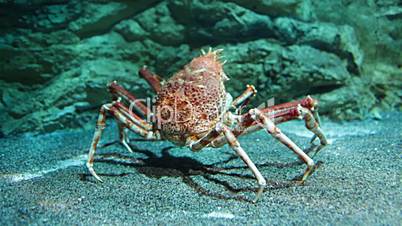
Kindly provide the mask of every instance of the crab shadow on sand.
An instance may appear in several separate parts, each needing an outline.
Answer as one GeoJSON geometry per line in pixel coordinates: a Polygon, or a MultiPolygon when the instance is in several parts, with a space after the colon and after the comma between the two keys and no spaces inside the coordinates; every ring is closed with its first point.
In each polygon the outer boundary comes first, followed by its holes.
{"type": "MultiPolygon", "coordinates": [[[[256,184],[252,187],[247,187],[237,188],[227,181],[212,176],[219,175],[251,180],[255,180],[255,177],[250,174],[247,166],[229,166],[219,167],[219,165],[228,163],[240,158],[234,154],[225,160],[211,164],[204,164],[190,157],[179,157],[171,155],[169,151],[175,147],[171,146],[163,148],[160,156],[151,151],[144,149],[139,149],[130,144],[133,152],[145,155],[145,158],[136,158],[116,152],[104,154],[99,154],[95,161],[104,163],[136,168],[137,172],[141,173],[149,177],[158,179],[162,177],[180,177],[183,182],[200,194],[219,199],[227,200],[232,199],[245,202],[251,202],[253,201],[245,196],[236,194],[243,192],[256,192],[256,184]],[[216,192],[211,191],[203,187],[194,180],[191,176],[201,176],[207,180],[221,186],[232,194],[226,195],[216,192]],[[235,170],[243,169],[249,174],[229,172],[235,170]]],[[[267,180],[267,186],[265,190],[270,190],[281,189],[298,186],[297,180],[301,178],[302,174],[288,181],[281,181],[267,180]]],[[[269,167],[270,168],[290,168],[305,164],[301,161],[287,162],[289,163],[271,162],[255,165],[259,168],[269,167]]],[[[92,176],[88,173],[80,174],[80,180],[93,182],[92,176]]],[[[97,173],[101,176],[112,177],[120,177],[128,175],[132,173],[108,174],[97,173]]],[[[113,142],[103,145],[103,147],[109,146],[118,142],[113,142]]],[[[317,162],[318,168],[323,162],[317,162]]]]}

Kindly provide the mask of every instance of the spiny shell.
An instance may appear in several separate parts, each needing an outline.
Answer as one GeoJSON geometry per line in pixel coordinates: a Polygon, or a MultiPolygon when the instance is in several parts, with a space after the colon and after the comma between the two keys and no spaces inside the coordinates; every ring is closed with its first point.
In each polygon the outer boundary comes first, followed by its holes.
{"type": "Polygon", "coordinates": [[[172,76],[162,87],[160,91],[157,95],[156,108],[156,124],[163,138],[167,139],[178,145],[184,145],[190,140],[196,140],[212,129],[217,122],[221,117],[227,103],[225,87],[223,83],[227,78],[222,68],[222,64],[219,60],[218,50],[213,52],[209,51],[208,53],[195,58],[181,70],[172,76]]]}

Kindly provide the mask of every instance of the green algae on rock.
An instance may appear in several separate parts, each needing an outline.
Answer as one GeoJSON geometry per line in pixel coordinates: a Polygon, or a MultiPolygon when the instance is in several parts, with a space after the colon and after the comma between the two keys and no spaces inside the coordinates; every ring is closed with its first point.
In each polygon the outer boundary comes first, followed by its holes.
{"type": "Polygon", "coordinates": [[[0,121],[0,133],[7,135],[30,131],[43,132],[64,128],[79,127],[92,124],[99,106],[109,100],[105,85],[109,81],[117,80],[128,89],[142,97],[154,95],[136,73],[143,64],[166,79],[199,53],[201,48],[223,48],[228,63],[224,67],[231,79],[226,86],[234,96],[242,92],[247,83],[257,86],[259,93],[253,104],[257,104],[272,97],[281,102],[311,94],[321,99],[321,110],[328,116],[339,119],[363,118],[382,109],[401,108],[401,66],[400,17],[401,7],[397,1],[380,1],[366,5],[359,1],[354,2],[294,0],[290,1],[253,1],[235,0],[215,1],[201,0],[179,1],[174,0],[162,1],[76,1],[40,0],[34,1],[0,1],[1,20],[0,53],[0,121]],[[340,10],[328,11],[330,5],[340,10]]]}

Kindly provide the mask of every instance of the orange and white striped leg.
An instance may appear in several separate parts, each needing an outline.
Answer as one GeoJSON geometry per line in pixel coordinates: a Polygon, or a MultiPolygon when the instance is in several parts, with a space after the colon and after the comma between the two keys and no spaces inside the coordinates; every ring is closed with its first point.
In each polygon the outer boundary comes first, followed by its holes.
{"type": "Polygon", "coordinates": [[[274,122],[265,115],[258,109],[251,109],[249,112],[252,118],[258,122],[260,122],[261,126],[270,134],[279,141],[285,145],[301,158],[305,163],[307,166],[307,168],[300,182],[301,183],[303,183],[313,172],[315,168],[315,164],[313,160],[305,153],[290,139],[284,134],[283,134],[279,128],[275,126],[274,122]]]}
{"type": "Polygon", "coordinates": [[[237,97],[233,100],[232,105],[235,108],[240,107],[247,104],[250,100],[252,97],[256,95],[257,91],[253,85],[247,85],[247,87],[245,91],[239,96],[237,97]]]}
{"type": "Polygon", "coordinates": [[[257,192],[254,202],[257,202],[260,198],[266,185],[267,184],[265,179],[262,175],[258,169],[241,146],[239,142],[235,136],[228,127],[222,124],[221,124],[217,126],[217,131],[219,132],[223,132],[230,146],[240,157],[243,161],[250,169],[256,178],[259,186],[257,192]]]}
{"type": "MultiPolygon", "coordinates": [[[[298,107],[302,118],[304,119],[306,128],[315,134],[311,142],[312,144],[316,136],[317,137],[318,137],[320,141],[320,145],[316,146],[312,152],[315,153],[311,156],[313,157],[324,147],[329,144],[325,136],[320,127],[320,125],[318,119],[318,112],[316,117],[309,109],[300,106],[298,107]]],[[[314,146],[313,144],[312,147],[314,146]]]]}
{"type": "Polygon", "coordinates": [[[95,152],[103,131],[105,127],[106,115],[106,111],[108,111],[112,106],[112,104],[104,104],[100,109],[100,110],[94,134],[90,148],[86,165],[90,173],[98,180],[102,182],[101,178],[97,175],[93,168],[94,156],[95,152]]]}
{"type": "Polygon", "coordinates": [[[199,151],[203,148],[207,146],[214,140],[221,135],[221,132],[217,132],[216,128],[206,134],[205,136],[198,140],[194,141],[189,141],[188,146],[192,151],[199,151]]]}
{"type": "Polygon", "coordinates": [[[127,135],[127,130],[125,129],[127,129],[125,125],[121,123],[118,123],[119,134],[119,138],[120,142],[129,152],[133,153],[133,152],[130,146],[129,145],[129,139],[127,135]]]}
{"type": "Polygon", "coordinates": [[[159,135],[150,130],[151,127],[152,126],[144,122],[140,123],[133,119],[140,118],[132,113],[125,112],[125,108],[121,107],[119,102],[114,102],[114,103],[102,105],[98,119],[93,139],[91,145],[86,165],[90,173],[98,180],[102,182],[101,178],[97,175],[93,168],[94,156],[96,151],[97,145],[101,137],[103,131],[105,127],[106,115],[107,112],[114,116],[118,123],[143,137],[147,139],[159,139],[159,135]]]}
{"type": "Polygon", "coordinates": [[[155,92],[156,93],[160,91],[161,89],[161,83],[162,79],[157,75],[148,70],[146,66],[144,66],[138,71],[139,75],[145,79],[148,84],[152,87],[155,92]]]}

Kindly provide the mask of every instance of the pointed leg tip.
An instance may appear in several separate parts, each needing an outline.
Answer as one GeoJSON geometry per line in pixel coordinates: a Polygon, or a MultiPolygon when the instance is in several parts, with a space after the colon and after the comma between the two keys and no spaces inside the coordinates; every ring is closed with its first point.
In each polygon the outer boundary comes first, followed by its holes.
{"type": "Polygon", "coordinates": [[[266,182],[264,182],[264,184],[259,186],[255,199],[253,201],[254,204],[258,202],[261,198],[263,193],[263,191],[266,185],[266,182]]]}
{"type": "Polygon", "coordinates": [[[307,168],[307,169],[302,178],[300,182],[301,185],[305,184],[304,183],[307,179],[307,178],[313,174],[316,168],[315,165],[314,166],[307,168]]]}
{"type": "Polygon", "coordinates": [[[88,164],[87,163],[87,167],[90,173],[93,177],[95,177],[96,180],[103,183],[103,181],[97,174],[94,170],[92,166],[88,164]]]}
{"type": "Polygon", "coordinates": [[[121,143],[130,153],[134,153],[134,152],[128,143],[129,142],[123,141],[121,143]]]}
{"type": "Polygon", "coordinates": [[[261,194],[257,194],[253,201],[251,201],[255,204],[258,203],[261,198],[261,194]]]}
{"type": "Polygon", "coordinates": [[[261,198],[262,196],[262,191],[261,193],[257,193],[257,194],[254,200],[253,201],[254,204],[258,202],[261,198]]]}
{"type": "Polygon", "coordinates": [[[134,151],[130,148],[132,147],[127,147],[127,149],[130,153],[134,153],[134,151]]]}
{"type": "Polygon", "coordinates": [[[93,174],[91,173],[96,179],[98,181],[102,183],[104,182],[94,171],[93,174]]]}

